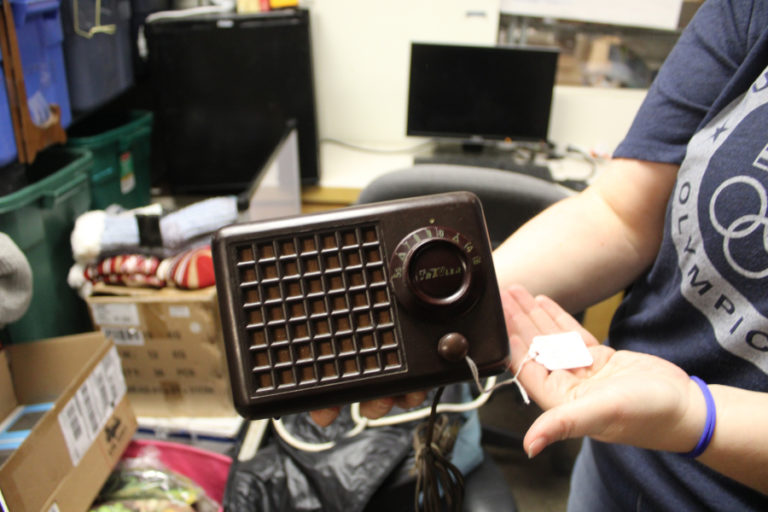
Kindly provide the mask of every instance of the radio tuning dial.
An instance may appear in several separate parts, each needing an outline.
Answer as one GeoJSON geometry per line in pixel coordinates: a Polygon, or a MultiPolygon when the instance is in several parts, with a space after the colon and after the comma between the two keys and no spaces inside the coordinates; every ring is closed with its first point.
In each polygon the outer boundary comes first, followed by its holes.
{"type": "Polygon", "coordinates": [[[469,309],[477,299],[481,290],[480,270],[483,263],[481,255],[471,240],[455,230],[440,226],[428,226],[414,231],[401,240],[396,247],[390,262],[391,281],[398,300],[409,309],[456,314],[469,309]]]}

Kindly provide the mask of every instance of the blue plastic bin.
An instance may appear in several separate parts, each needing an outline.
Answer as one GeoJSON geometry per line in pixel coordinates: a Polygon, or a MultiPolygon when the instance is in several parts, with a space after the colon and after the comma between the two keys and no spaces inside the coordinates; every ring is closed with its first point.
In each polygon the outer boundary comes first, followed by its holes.
{"type": "Polygon", "coordinates": [[[5,82],[3,60],[0,53],[0,149],[0,167],[10,163],[16,159],[17,155],[17,151],[15,138],[5,82]]]}
{"type": "MultiPolygon", "coordinates": [[[[28,105],[33,122],[42,124],[48,115],[47,104],[57,104],[61,111],[61,124],[65,128],[71,124],[71,112],[63,52],[63,35],[59,10],[59,0],[10,0],[23,72],[28,105]]],[[[17,156],[16,145],[4,76],[3,77],[0,112],[0,166],[15,160],[17,156]]],[[[3,76],[6,69],[3,65],[3,76]]]]}
{"type": "Polygon", "coordinates": [[[64,52],[72,110],[78,114],[94,111],[132,86],[134,82],[130,39],[131,7],[129,0],[62,0],[61,9],[64,32],[64,52]]]}
{"type": "Polygon", "coordinates": [[[71,112],[63,52],[63,34],[59,9],[59,0],[11,0],[17,38],[21,59],[28,102],[33,121],[45,121],[38,117],[39,106],[52,103],[58,104],[61,110],[61,124],[65,128],[71,124],[71,112]]]}

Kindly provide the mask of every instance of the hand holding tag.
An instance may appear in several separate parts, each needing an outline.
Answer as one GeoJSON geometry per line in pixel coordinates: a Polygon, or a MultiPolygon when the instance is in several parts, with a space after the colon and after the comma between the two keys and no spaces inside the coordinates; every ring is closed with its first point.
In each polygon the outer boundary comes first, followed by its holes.
{"type": "Polygon", "coordinates": [[[520,383],[545,412],[534,421],[525,436],[523,444],[529,456],[534,457],[553,442],[567,438],[590,437],[598,441],[623,444],[654,450],[685,452],[691,449],[702,430],[703,413],[684,422],[679,421],[696,403],[705,408],[700,389],[681,368],[657,356],[627,350],[618,351],[606,344],[602,344],[556,303],[545,296],[533,297],[522,287],[509,287],[502,296],[509,330],[511,347],[520,383]],[[550,370],[567,368],[572,371],[557,372],[550,370]],[[532,360],[541,364],[530,364],[532,360]]]}

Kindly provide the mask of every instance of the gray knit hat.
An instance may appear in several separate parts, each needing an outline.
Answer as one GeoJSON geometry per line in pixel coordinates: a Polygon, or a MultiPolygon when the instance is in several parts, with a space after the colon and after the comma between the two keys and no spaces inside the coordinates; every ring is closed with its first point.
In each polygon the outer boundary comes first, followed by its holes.
{"type": "Polygon", "coordinates": [[[32,296],[32,272],[26,257],[9,236],[0,232],[0,327],[13,322],[22,317],[27,310],[32,296]]]}

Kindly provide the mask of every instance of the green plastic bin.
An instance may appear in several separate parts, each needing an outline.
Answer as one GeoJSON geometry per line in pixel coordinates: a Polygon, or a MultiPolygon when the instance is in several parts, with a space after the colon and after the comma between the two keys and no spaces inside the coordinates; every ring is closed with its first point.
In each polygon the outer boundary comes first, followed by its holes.
{"type": "Polygon", "coordinates": [[[28,310],[22,318],[6,327],[0,334],[0,341],[14,343],[88,331],[92,330],[86,304],[67,283],[67,275],[73,263],[70,237],[76,218],[91,208],[90,174],[93,161],[90,151],[56,146],[38,154],[34,163],[27,168],[28,178],[31,184],[15,192],[0,197],[0,231],[4,232],[18,245],[29,261],[33,276],[33,296],[28,310]]]}
{"type": "Polygon", "coordinates": [[[92,209],[104,209],[112,204],[118,204],[128,209],[144,206],[150,203],[151,141],[153,114],[147,111],[134,111],[127,113],[112,113],[86,118],[72,126],[68,132],[67,146],[77,148],[85,148],[93,152],[93,167],[91,179],[92,209]]]}

